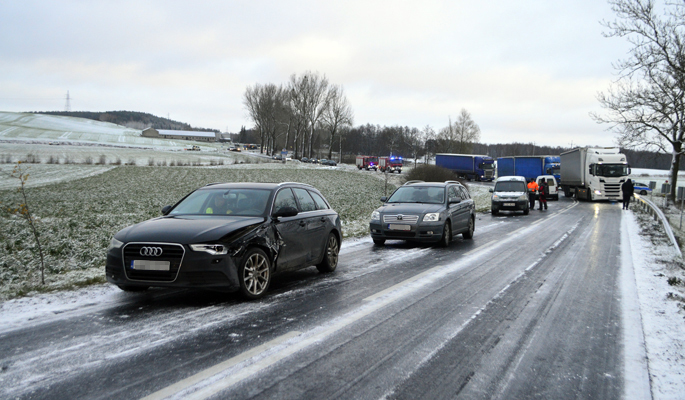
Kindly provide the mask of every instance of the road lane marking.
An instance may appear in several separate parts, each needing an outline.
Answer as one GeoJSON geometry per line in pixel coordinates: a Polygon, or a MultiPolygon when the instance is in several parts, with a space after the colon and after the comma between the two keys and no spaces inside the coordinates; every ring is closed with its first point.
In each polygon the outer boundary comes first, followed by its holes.
{"type": "MultiPolygon", "coordinates": [[[[207,369],[143,398],[143,400],[178,399],[206,399],[216,395],[236,384],[255,375],[300,351],[323,341],[328,337],[379,310],[431,285],[445,276],[456,272],[475,260],[479,256],[464,254],[465,258],[447,265],[436,266],[364,299],[361,306],[327,323],[303,333],[294,331],[273,340],[207,369]]],[[[484,252],[497,248],[513,239],[494,240],[468,253],[479,251],[484,252]],[[489,247],[493,242],[495,246],[489,247]]],[[[462,329],[478,316],[494,299],[499,297],[511,287],[509,283],[500,292],[461,326],[458,331],[462,329]]],[[[565,240],[577,226],[568,231],[540,257],[543,258],[565,240]]],[[[525,270],[528,271],[539,264],[539,259],[525,270]]],[[[529,225],[514,232],[534,228],[529,225]]],[[[524,270],[513,282],[525,274],[524,270]]]]}
{"type": "Polygon", "coordinates": [[[389,293],[407,285],[410,283],[415,281],[443,267],[444,266],[437,266],[421,273],[411,278],[405,280],[382,291],[363,299],[363,301],[372,301],[377,299],[389,293]]]}
{"type": "Polygon", "coordinates": [[[497,242],[497,240],[493,240],[483,245],[464,253],[464,255],[469,255],[476,252],[481,250],[483,248],[488,247],[493,244],[497,242]]]}
{"type": "Polygon", "coordinates": [[[292,331],[288,333],[227,360],[180,381],[159,391],[151,394],[140,400],[157,400],[166,398],[193,386],[227,369],[266,351],[292,338],[301,334],[301,332],[296,331],[292,331]]]}

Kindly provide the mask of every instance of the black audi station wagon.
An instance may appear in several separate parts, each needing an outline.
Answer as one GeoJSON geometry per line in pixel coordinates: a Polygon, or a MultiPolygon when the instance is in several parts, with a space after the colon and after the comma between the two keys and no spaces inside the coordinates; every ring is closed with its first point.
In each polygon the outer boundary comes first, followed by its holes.
{"type": "Polygon", "coordinates": [[[340,218],[318,190],[309,185],[298,183],[225,183],[207,185],[190,193],[176,204],[162,208],[162,216],[127,227],[116,233],[107,252],[106,279],[126,291],[145,290],[151,286],[164,287],[205,288],[240,292],[249,299],[261,298],[268,289],[274,274],[315,265],[320,272],[332,272],[336,269],[342,234],[340,218]]]}
{"type": "Polygon", "coordinates": [[[395,191],[389,198],[381,197],[385,205],[372,212],[370,226],[371,237],[376,245],[383,245],[387,239],[397,239],[418,242],[432,242],[446,247],[456,234],[462,234],[464,239],[472,239],[475,228],[475,205],[467,188],[457,181],[435,182],[409,181],[395,191]]]}

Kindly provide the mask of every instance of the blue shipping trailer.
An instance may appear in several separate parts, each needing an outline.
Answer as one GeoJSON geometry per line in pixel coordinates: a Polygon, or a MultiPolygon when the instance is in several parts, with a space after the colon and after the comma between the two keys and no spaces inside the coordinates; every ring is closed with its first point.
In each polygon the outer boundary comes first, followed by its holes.
{"type": "Polygon", "coordinates": [[[436,165],[454,171],[459,177],[470,180],[485,181],[490,181],[494,180],[495,171],[494,170],[494,159],[486,155],[470,155],[442,153],[436,155],[436,165]]]}
{"type": "Polygon", "coordinates": [[[560,178],[560,156],[517,156],[513,157],[501,157],[497,159],[497,176],[508,176],[512,175],[525,177],[527,180],[534,179],[541,175],[554,175],[558,182],[560,178]]]}

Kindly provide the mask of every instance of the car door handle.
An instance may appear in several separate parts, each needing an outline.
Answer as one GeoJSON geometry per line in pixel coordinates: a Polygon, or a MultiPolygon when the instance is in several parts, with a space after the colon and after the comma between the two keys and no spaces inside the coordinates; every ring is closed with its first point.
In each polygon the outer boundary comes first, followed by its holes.
{"type": "Polygon", "coordinates": [[[326,221],[326,217],[321,217],[320,220],[321,222],[325,222],[326,221]]]}
{"type": "Polygon", "coordinates": [[[300,226],[304,227],[306,224],[307,223],[303,220],[302,219],[299,223],[300,226]]]}

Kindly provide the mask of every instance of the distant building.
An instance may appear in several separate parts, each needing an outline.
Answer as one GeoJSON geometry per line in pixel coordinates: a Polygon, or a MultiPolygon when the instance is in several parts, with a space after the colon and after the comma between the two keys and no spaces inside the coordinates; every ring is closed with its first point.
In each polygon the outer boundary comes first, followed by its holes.
{"type": "Polygon", "coordinates": [[[222,137],[220,133],[216,132],[189,131],[173,130],[164,130],[152,128],[147,128],[142,131],[142,137],[184,140],[212,142],[221,141],[222,137]]]}

